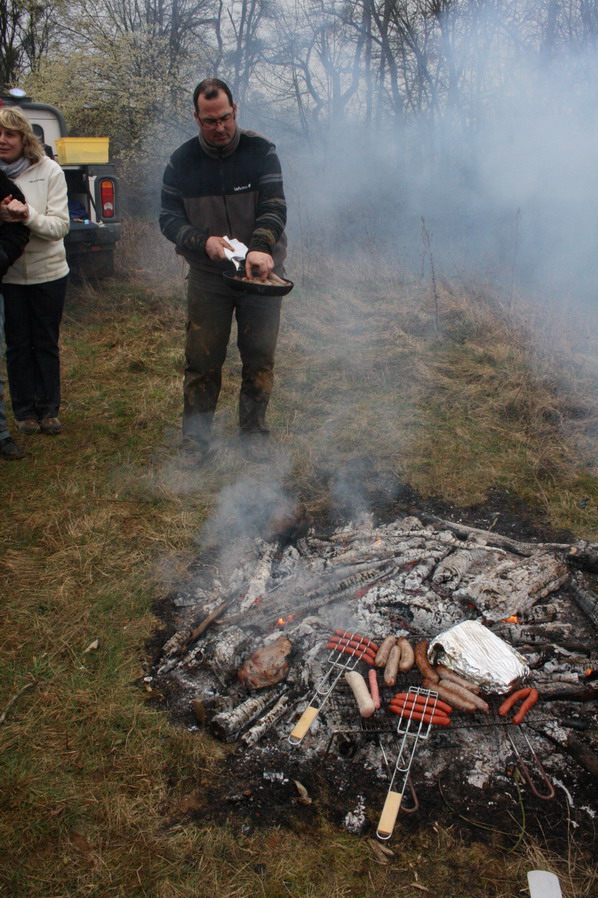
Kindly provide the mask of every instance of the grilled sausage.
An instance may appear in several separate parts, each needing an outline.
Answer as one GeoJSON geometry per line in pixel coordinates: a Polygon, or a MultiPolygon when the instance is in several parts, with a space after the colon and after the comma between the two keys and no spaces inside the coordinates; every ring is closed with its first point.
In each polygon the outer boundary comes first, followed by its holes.
{"type": "Polygon", "coordinates": [[[535,704],[538,700],[539,696],[538,690],[534,688],[531,688],[528,697],[523,702],[518,712],[513,716],[512,721],[513,724],[518,725],[522,722],[527,713],[535,704]]]}
{"type": "Polygon", "coordinates": [[[415,662],[423,677],[428,680],[434,683],[439,682],[440,677],[430,663],[427,656],[428,642],[426,641],[419,641],[415,647],[415,662]]]}
{"type": "Polygon", "coordinates": [[[400,648],[396,643],[391,648],[384,671],[384,683],[388,686],[394,686],[396,683],[397,676],[400,657],[400,648]]]}
{"type": "Polygon", "coordinates": [[[349,671],[345,673],[345,679],[352,690],[356,700],[361,717],[368,718],[375,714],[376,707],[363,676],[355,671],[349,671]]]}
{"type": "Polygon", "coordinates": [[[470,698],[465,699],[455,692],[448,688],[432,681],[424,679],[422,685],[426,688],[436,691],[442,699],[451,705],[455,709],[468,712],[472,712],[476,710],[474,703],[470,698]]]}
{"type": "Polygon", "coordinates": [[[331,643],[327,643],[326,649],[332,649],[337,652],[346,654],[353,657],[364,661],[371,666],[374,664],[373,655],[367,653],[367,650],[345,645],[331,643]]]}
{"type": "Polygon", "coordinates": [[[425,705],[431,708],[435,704],[436,707],[448,714],[452,713],[453,709],[450,705],[439,699],[434,699],[412,693],[397,693],[391,700],[390,705],[403,705],[408,704],[425,705]]]}
{"type": "Polygon", "coordinates": [[[485,713],[489,713],[490,709],[487,703],[479,696],[467,689],[452,681],[441,679],[439,684],[442,686],[449,689],[463,699],[472,702],[477,709],[485,713]]]}
{"type": "Polygon", "coordinates": [[[397,643],[401,651],[399,666],[399,670],[402,672],[407,672],[413,668],[415,661],[415,654],[413,649],[408,640],[404,637],[400,637],[397,643]]]}
{"type": "Polygon", "coordinates": [[[530,687],[526,687],[513,692],[501,705],[498,712],[500,716],[505,716],[508,712],[519,700],[524,699],[520,708],[513,718],[512,723],[517,725],[522,722],[527,712],[537,701],[539,697],[539,692],[534,688],[530,687]]]}
{"type": "Polygon", "coordinates": [[[376,655],[375,661],[375,665],[380,668],[385,667],[391,649],[396,643],[395,636],[389,635],[383,641],[376,655]]]}
{"type": "Polygon", "coordinates": [[[480,694],[480,687],[476,684],[460,676],[443,664],[436,664],[436,670],[441,679],[448,680],[467,689],[476,694],[480,694]]]}
{"type": "Polygon", "coordinates": [[[417,721],[422,721],[425,723],[432,723],[435,725],[447,726],[450,724],[450,720],[449,716],[440,711],[432,713],[409,709],[403,709],[403,712],[394,712],[405,718],[417,721]]]}
{"type": "Polygon", "coordinates": [[[529,696],[532,687],[524,687],[511,693],[503,702],[499,708],[498,713],[501,716],[505,716],[512,707],[520,700],[529,696]]]}
{"type": "Polygon", "coordinates": [[[368,672],[368,679],[369,687],[372,699],[377,709],[379,709],[381,705],[379,689],[376,670],[372,667],[368,672]]]}
{"type": "Polygon", "coordinates": [[[328,641],[336,644],[349,645],[355,647],[366,649],[374,658],[376,655],[377,649],[371,646],[368,640],[358,636],[348,637],[341,637],[334,635],[328,638],[328,641]]]}
{"type": "Polygon", "coordinates": [[[373,651],[362,644],[345,643],[340,641],[337,642],[330,639],[326,645],[327,649],[334,649],[338,651],[342,651],[348,654],[353,654],[367,661],[370,665],[374,664],[375,655],[373,651]]]}
{"type": "Polygon", "coordinates": [[[356,639],[361,642],[365,642],[369,647],[373,649],[375,654],[378,650],[379,646],[367,637],[356,634],[340,629],[336,629],[334,632],[334,636],[339,636],[342,638],[356,639]]]}

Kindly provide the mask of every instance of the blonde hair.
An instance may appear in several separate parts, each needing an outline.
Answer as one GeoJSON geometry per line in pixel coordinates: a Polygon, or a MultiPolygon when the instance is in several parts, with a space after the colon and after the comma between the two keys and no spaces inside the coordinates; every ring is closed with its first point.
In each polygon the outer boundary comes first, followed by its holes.
{"type": "Polygon", "coordinates": [[[32,163],[40,161],[44,156],[44,149],[39,139],[34,133],[30,121],[19,107],[3,106],[0,110],[0,127],[20,133],[23,139],[23,155],[32,163]]]}

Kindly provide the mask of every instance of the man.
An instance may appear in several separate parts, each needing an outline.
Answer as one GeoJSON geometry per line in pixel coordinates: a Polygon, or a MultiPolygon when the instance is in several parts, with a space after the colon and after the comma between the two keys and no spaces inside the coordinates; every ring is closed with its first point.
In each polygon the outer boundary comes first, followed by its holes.
{"type": "Polygon", "coordinates": [[[239,403],[239,424],[242,441],[249,456],[261,461],[267,448],[266,410],[272,390],[274,358],[280,320],[281,298],[233,291],[221,275],[235,271],[224,250],[231,248],[226,238],[238,240],[247,246],[246,275],[265,281],[271,271],[284,275],[282,264],[286,254],[286,208],[280,164],[273,144],[257,133],[240,129],[237,124],[237,108],[227,84],[217,79],[206,79],[196,86],[193,99],[199,135],[182,144],[171,157],[163,178],[160,226],[163,233],[190,264],[187,291],[188,309],[184,387],[183,448],[203,460],[210,452],[211,426],[221,387],[221,376],[234,314],[237,322],[237,342],[243,366],[239,403]]]}

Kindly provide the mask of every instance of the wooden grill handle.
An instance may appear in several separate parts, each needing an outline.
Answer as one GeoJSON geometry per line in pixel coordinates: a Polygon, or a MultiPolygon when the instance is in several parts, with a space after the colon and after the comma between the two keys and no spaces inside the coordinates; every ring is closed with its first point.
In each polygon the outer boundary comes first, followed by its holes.
{"type": "Polygon", "coordinates": [[[389,791],[387,795],[383,809],[380,818],[377,831],[377,836],[382,839],[388,839],[392,834],[400,807],[403,795],[397,792],[389,791]]]}
{"type": "Polygon", "coordinates": [[[294,744],[298,744],[302,740],[314,721],[318,714],[320,709],[313,706],[308,706],[305,710],[289,736],[289,740],[294,744]]]}

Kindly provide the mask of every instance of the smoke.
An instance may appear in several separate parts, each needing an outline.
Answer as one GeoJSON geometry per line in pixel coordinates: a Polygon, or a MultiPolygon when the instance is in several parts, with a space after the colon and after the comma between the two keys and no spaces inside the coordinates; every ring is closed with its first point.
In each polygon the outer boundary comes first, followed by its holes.
{"type": "MultiPolygon", "coordinates": [[[[596,301],[598,174],[595,151],[598,144],[598,55],[595,44],[564,48],[545,60],[536,43],[523,40],[506,60],[504,44],[496,43],[483,60],[483,72],[479,70],[482,49],[471,45],[477,32],[472,24],[470,39],[455,47],[451,65],[458,71],[465,71],[459,98],[440,107],[420,111],[398,121],[388,118],[375,125],[362,122],[358,113],[299,140],[289,138],[281,122],[268,121],[269,131],[278,144],[288,181],[291,248],[308,244],[314,253],[333,252],[339,259],[374,248],[387,258],[393,253],[398,264],[417,269],[422,256],[421,220],[433,236],[434,253],[445,274],[461,272],[490,274],[506,284],[513,275],[522,289],[554,297],[571,296],[579,303],[596,301]],[[483,77],[483,87],[476,91],[476,79],[483,77]]],[[[487,11],[482,34],[506,29],[503,19],[490,22],[487,11]]]]}
{"type": "MultiPolygon", "coordinates": [[[[258,87],[239,110],[241,127],[259,130],[275,140],[282,163],[289,210],[289,276],[301,283],[302,273],[311,286],[326,273],[325,259],[332,273],[366,258],[369,269],[396,267],[397,272],[420,271],[426,251],[422,241],[422,222],[439,274],[491,278],[504,294],[516,290],[542,303],[588,309],[595,305],[598,280],[598,167],[595,160],[598,143],[598,56],[594,40],[567,43],[545,54],[539,39],[532,41],[536,4],[520,3],[494,5],[500,13],[493,22],[484,3],[484,18],[462,32],[453,47],[448,66],[460,75],[459,90],[410,114],[379,116],[366,122],[363,116],[364,87],[345,109],[346,116],[313,117],[303,130],[292,111],[277,104],[276,77],[256,79],[258,87]],[[508,23],[502,17],[517,7],[530,18],[508,23]]],[[[319,358],[305,358],[301,377],[313,363],[326,383],[326,359],[355,382],[355,408],[334,407],[314,425],[320,390],[293,382],[293,373],[287,373],[285,388],[298,396],[297,428],[310,434],[314,454],[327,459],[325,477],[334,503],[354,516],[371,503],[370,466],[366,457],[343,463],[338,436],[351,416],[358,418],[362,384],[371,377],[372,342],[392,322],[342,298],[334,309],[327,303],[328,331],[323,330],[320,348],[314,338],[305,353],[321,351],[319,358]]],[[[244,477],[222,490],[215,515],[202,535],[202,542],[230,546],[246,537],[255,538],[268,530],[270,509],[290,501],[283,486],[284,473],[275,467],[265,478],[244,477]]],[[[409,361],[400,361],[406,368],[394,372],[394,384],[389,381],[388,407],[380,408],[380,417],[401,431],[400,379],[411,376],[409,361]]],[[[377,488],[390,496],[394,484],[381,482],[377,488]]],[[[354,429],[357,447],[361,436],[358,421],[354,429]]]]}

